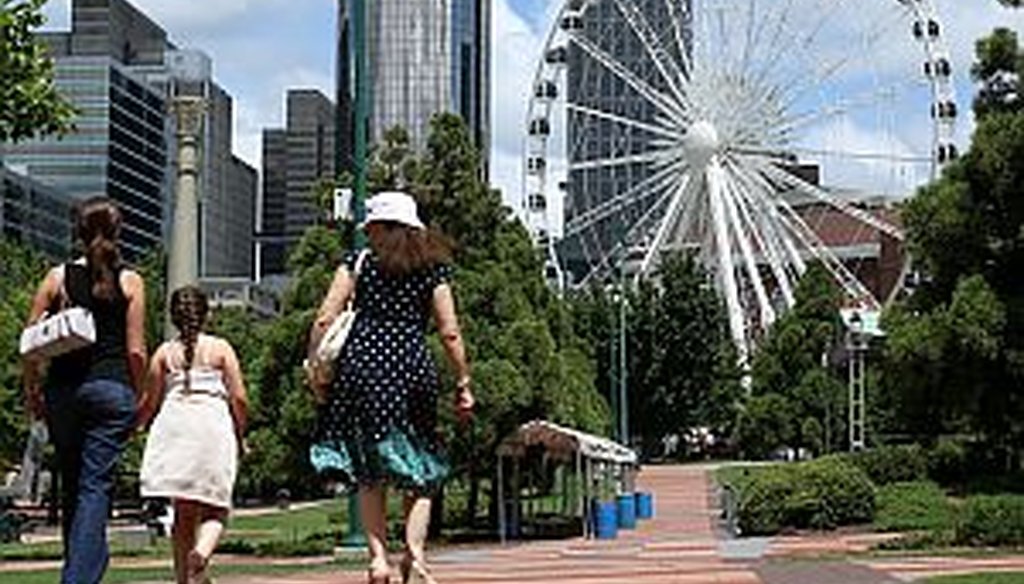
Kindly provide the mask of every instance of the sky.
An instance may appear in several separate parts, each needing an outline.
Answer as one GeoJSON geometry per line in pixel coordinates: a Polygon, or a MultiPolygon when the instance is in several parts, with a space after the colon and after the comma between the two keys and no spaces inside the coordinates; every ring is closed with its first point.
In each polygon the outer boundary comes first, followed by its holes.
{"type": "MultiPolygon", "coordinates": [[[[335,26],[336,12],[333,0],[133,0],[134,4],[163,26],[177,45],[203,50],[213,58],[215,79],[235,98],[235,152],[259,169],[262,129],[283,124],[285,92],[290,88],[318,88],[330,97],[334,95],[335,26]]],[[[490,154],[492,183],[503,191],[507,201],[517,201],[520,193],[520,164],[526,104],[537,61],[560,3],[553,0],[492,0],[492,146],[490,154]]],[[[1024,8],[1014,11],[1000,7],[996,0],[934,0],[944,22],[958,77],[960,105],[967,106],[973,90],[966,73],[973,58],[974,41],[998,26],[1010,27],[1024,36],[1024,8]]],[[[50,0],[45,10],[49,18],[48,29],[68,29],[71,0],[50,0]]],[[[892,3],[896,0],[859,0],[892,3]]]]}

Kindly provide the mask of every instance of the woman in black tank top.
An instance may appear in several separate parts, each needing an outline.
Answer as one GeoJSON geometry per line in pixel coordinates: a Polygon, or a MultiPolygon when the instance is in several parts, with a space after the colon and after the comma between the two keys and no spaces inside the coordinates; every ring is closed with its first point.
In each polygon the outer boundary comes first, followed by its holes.
{"type": "Polygon", "coordinates": [[[54,358],[44,381],[40,373],[45,363],[25,363],[27,397],[32,415],[46,418],[55,445],[61,480],[64,557],[61,584],[100,584],[109,561],[106,528],[114,482],[115,467],[134,426],[136,411],[136,389],[141,387],[145,369],[144,315],[144,287],[139,275],[122,267],[118,250],[121,214],[111,200],[100,198],[88,200],[78,209],[77,235],[86,257],[50,271],[33,300],[30,323],[63,306],[80,306],[91,310],[96,324],[97,341],[88,347],[54,358]]]}

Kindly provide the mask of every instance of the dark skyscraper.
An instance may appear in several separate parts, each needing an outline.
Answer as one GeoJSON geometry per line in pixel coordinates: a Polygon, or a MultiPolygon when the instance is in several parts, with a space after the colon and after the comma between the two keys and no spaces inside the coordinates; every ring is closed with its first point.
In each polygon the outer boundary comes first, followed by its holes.
{"type": "Polygon", "coordinates": [[[213,80],[211,59],[199,50],[175,48],[162,28],[125,0],[72,0],[72,31],[41,33],[55,61],[55,78],[58,88],[77,108],[76,131],[59,140],[50,138],[11,145],[0,145],[7,166],[61,192],[70,202],[104,194],[118,202],[125,216],[124,244],[127,257],[132,258],[165,241],[173,206],[171,171],[175,162],[175,123],[167,114],[172,96],[185,94],[203,96],[210,104],[204,122],[201,173],[200,272],[203,277],[247,277],[251,274],[256,188],[251,176],[256,172],[232,155],[232,97],[213,80]]]}
{"type": "Polygon", "coordinates": [[[260,227],[260,275],[280,274],[285,271],[287,256],[292,246],[299,240],[306,229],[317,221],[319,211],[314,191],[318,181],[335,178],[335,108],[333,102],[317,90],[289,90],[287,97],[285,129],[266,129],[263,136],[263,174],[262,217],[260,227]]]}

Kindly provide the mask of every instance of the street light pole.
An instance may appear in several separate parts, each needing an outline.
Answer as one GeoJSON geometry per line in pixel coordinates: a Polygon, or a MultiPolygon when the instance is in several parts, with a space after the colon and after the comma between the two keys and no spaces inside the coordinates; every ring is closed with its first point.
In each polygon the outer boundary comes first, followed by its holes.
{"type": "Polygon", "coordinates": [[[629,445],[629,437],[628,418],[629,412],[627,391],[628,387],[627,335],[626,324],[626,293],[623,260],[620,256],[619,267],[619,357],[620,361],[619,368],[619,425],[620,443],[629,445]]]}
{"type": "Polygon", "coordinates": [[[864,450],[865,446],[865,401],[866,371],[865,367],[866,337],[864,333],[864,321],[858,312],[854,312],[850,319],[847,346],[848,351],[849,383],[849,428],[850,448],[853,452],[864,450]]]}
{"type": "MultiPolygon", "coordinates": [[[[351,10],[352,55],[354,62],[354,77],[355,103],[352,130],[354,134],[354,158],[353,162],[354,178],[352,204],[352,214],[355,224],[354,242],[356,250],[366,246],[366,236],[359,227],[365,218],[365,201],[367,193],[367,151],[368,111],[370,96],[370,86],[368,76],[368,67],[366,33],[366,5],[370,0],[352,0],[350,4],[351,10]]],[[[343,547],[353,548],[364,547],[367,542],[364,534],[359,509],[358,493],[350,493],[348,500],[348,532],[343,541],[343,547]]],[[[345,3],[351,0],[338,0],[345,3]]]]}

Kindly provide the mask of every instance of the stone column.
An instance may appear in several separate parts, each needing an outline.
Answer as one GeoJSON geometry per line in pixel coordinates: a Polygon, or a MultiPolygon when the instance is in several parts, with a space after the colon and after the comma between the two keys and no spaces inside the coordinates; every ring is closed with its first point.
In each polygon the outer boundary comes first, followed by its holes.
{"type": "MultiPolygon", "coordinates": [[[[202,129],[207,105],[203,97],[179,96],[172,99],[171,108],[176,121],[177,155],[174,201],[174,214],[170,232],[171,242],[168,259],[167,288],[168,302],[172,292],[182,286],[198,283],[199,250],[198,193],[199,183],[202,129]]],[[[168,326],[167,336],[173,335],[173,328],[168,326]]]]}

